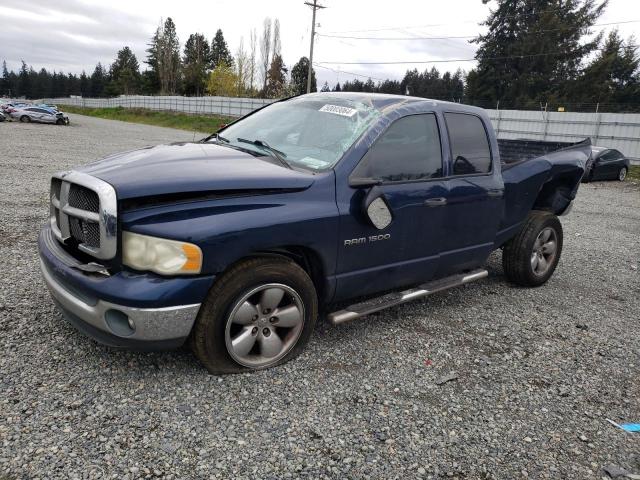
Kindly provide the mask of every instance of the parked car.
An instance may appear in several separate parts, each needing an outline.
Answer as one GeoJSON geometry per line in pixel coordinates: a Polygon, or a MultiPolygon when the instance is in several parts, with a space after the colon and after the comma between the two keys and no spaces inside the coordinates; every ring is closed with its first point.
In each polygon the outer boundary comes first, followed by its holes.
{"type": "Polygon", "coordinates": [[[69,117],[63,112],[58,112],[48,108],[29,106],[30,107],[16,109],[12,111],[10,115],[14,118],[26,123],[30,122],[51,123],[61,125],[69,125],[69,117]]]}
{"type": "Polygon", "coordinates": [[[0,108],[4,113],[9,114],[13,111],[18,109],[21,108],[25,108],[31,106],[31,104],[29,104],[21,102],[10,102],[4,104],[0,106],[0,108]]]}
{"type": "Polygon", "coordinates": [[[586,182],[597,180],[615,180],[624,181],[629,170],[630,166],[630,160],[617,150],[603,147],[593,146],[591,156],[587,164],[583,181],[586,182]]]}
{"type": "Polygon", "coordinates": [[[37,104],[33,106],[44,108],[55,111],[58,111],[58,107],[56,105],[50,104],[37,104]]]}
{"type": "Polygon", "coordinates": [[[51,182],[51,218],[38,237],[42,274],[56,304],[70,322],[86,334],[112,347],[166,349],[188,342],[197,357],[210,372],[223,373],[265,368],[288,361],[300,353],[312,333],[320,310],[335,325],[386,308],[487,277],[485,263],[491,252],[501,248],[506,278],[517,285],[535,287],[546,283],[557,267],[563,244],[563,230],[558,216],[569,212],[591,149],[588,141],[534,158],[503,164],[491,121],[484,110],[474,107],[413,97],[363,93],[317,93],[279,101],[258,110],[201,141],[169,144],[113,155],[101,161],[54,175],[51,182]]]}

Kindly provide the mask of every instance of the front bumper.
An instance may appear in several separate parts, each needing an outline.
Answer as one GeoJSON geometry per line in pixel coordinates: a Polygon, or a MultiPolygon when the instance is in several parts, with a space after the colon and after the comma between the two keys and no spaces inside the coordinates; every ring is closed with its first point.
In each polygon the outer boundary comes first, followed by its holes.
{"type": "MultiPolygon", "coordinates": [[[[72,262],[80,263],[61,248],[51,236],[49,227],[45,227],[40,237],[39,245],[41,258],[40,265],[44,280],[56,304],[68,321],[83,333],[101,343],[114,347],[141,350],[159,350],[175,348],[184,343],[192,328],[199,310],[201,303],[190,303],[168,306],[161,304],[162,298],[156,298],[158,307],[146,307],[150,301],[148,289],[154,287],[157,295],[166,297],[173,287],[182,288],[182,279],[159,279],[153,275],[138,275],[131,278],[117,274],[112,277],[102,278],[77,271],[72,262]],[[140,299],[133,298],[142,292],[146,295],[145,306],[132,306],[98,297],[101,285],[107,293],[115,281],[123,296],[131,296],[131,304],[140,303],[140,299]],[[150,284],[147,289],[143,288],[143,282],[150,284]],[[85,281],[86,285],[79,284],[78,279],[85,281]]],[[[200,289],[197,281],[192,291],[200,289]]]]}

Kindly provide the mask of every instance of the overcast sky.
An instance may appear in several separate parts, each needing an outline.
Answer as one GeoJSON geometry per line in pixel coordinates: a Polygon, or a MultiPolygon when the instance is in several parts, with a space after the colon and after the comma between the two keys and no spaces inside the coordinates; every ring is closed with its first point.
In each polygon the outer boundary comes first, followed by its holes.
{"type": "MultiPolygon", "coordinates": [[[[10,69],[17,69],[22,59],[37,70],[43,67],[52,70],[78,73],[85,69],[90,74],[98,61],[109,66],[119,49],[126,45],[132,48],[143,68],[146,44],[161,20],[172,16],[182,45],[191,33],[201,32],[210,40],[218,28],[222,29],[233,54],[243,36],[247,48],[250,29],[255,28],[260,32],[265,17],[277,18],[281,21],[282,51],[286,65],[290,67],[302,56],[309,56],[311,9],[301,0],[111,0],[107,2],[94,0],[3,0],[0,4],[0,60],[5,59],[10,69]]],[[[317,16],[318,32],[322,35],[398,38],[415,37],[474,36],[483,30],[478,24],[487,17],[490,5],[483,5],[482,0],[321,0],[327,8],[319,11],[317,16]]],[[[475,46],[464,39],[430,40],[364,40],[318,36],[314,56],[315,62],[355,62],[422,61],[444,59],[465,59],[474,57],[475,46]]],[[[339,65],[326,63],[324,68],[316,67],[319,88],[326,79],[330,85],[353,78],[357,74],[376,79],[401,78],[407,68],[429,69],[433,64],[377,65],[339,65]]],[[[598,23],[640,20],[640,0],[611,0],[607,11],[598,23]]],[[[474,62],[435,63],[440,71],[473,68],[474,62]]],[[[618,24],[619,31],[626,37],[640,31],[640,23],[618,24]]],[[[603,26],[595,29],[608,31],[615,26],[603,26]]]]}

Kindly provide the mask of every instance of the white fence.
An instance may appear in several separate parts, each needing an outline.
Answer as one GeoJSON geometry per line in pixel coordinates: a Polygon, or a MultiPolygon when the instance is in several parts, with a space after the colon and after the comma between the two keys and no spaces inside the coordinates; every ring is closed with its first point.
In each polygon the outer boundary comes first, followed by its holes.
{"type": "Polygon", "coordinates": [[[618,149],[636,162],[640,162],[640,114],[603,113],[552,112],[507,110],[487,110],[497,134],[498,138],[509,139],[528,139],[573,142],[589,137],[594,145],[618,149]]]}
{"type": "MultiPolygon", "coordinates": [[[[555,141],[578,141],[590,136],[593,144],[618,149],[635,162],[640,162],[640,114],[554,112],[508,110],[487,110],[499,138],[510,139],[518,139],[522,138],[555,141]]],[[[86,107],[111,107],[142,108],[154,110],[173,111],[195,114],[217,114],[238,117],[274,101],[270,99],[223,97],[144,96],[123,96],[109,99],[75,98],[66,98],[44,99],[45,103],[86,107]]]]}
{"type": "Polygon", "coordinates": [[[245,115],[256,109],[273,102],[273,99],[226,97],[216,97],[212,96],[198,97],[170,96],[139,96],[122,96],[114,98],[60,98],[44,99],[42,103],[51,103],[59,105],[67,105],[94,108],[124,107],[129,108],[142,108],[159,111],[173,111],[194,114],[216,114],[237,117],[245,115]]]}

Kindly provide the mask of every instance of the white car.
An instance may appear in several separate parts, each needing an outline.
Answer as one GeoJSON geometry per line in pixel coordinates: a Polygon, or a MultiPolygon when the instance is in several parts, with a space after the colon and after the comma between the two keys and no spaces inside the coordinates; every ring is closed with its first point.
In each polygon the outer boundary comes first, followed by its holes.
{"type": "Polygon", "coordinates": [[[41,107],[30,106],[16,109],[10,113],[11,117],[25,123],[31,122],[50,123],[61,125],[69,125],[69,117],[64,113],[41,107]]]}

